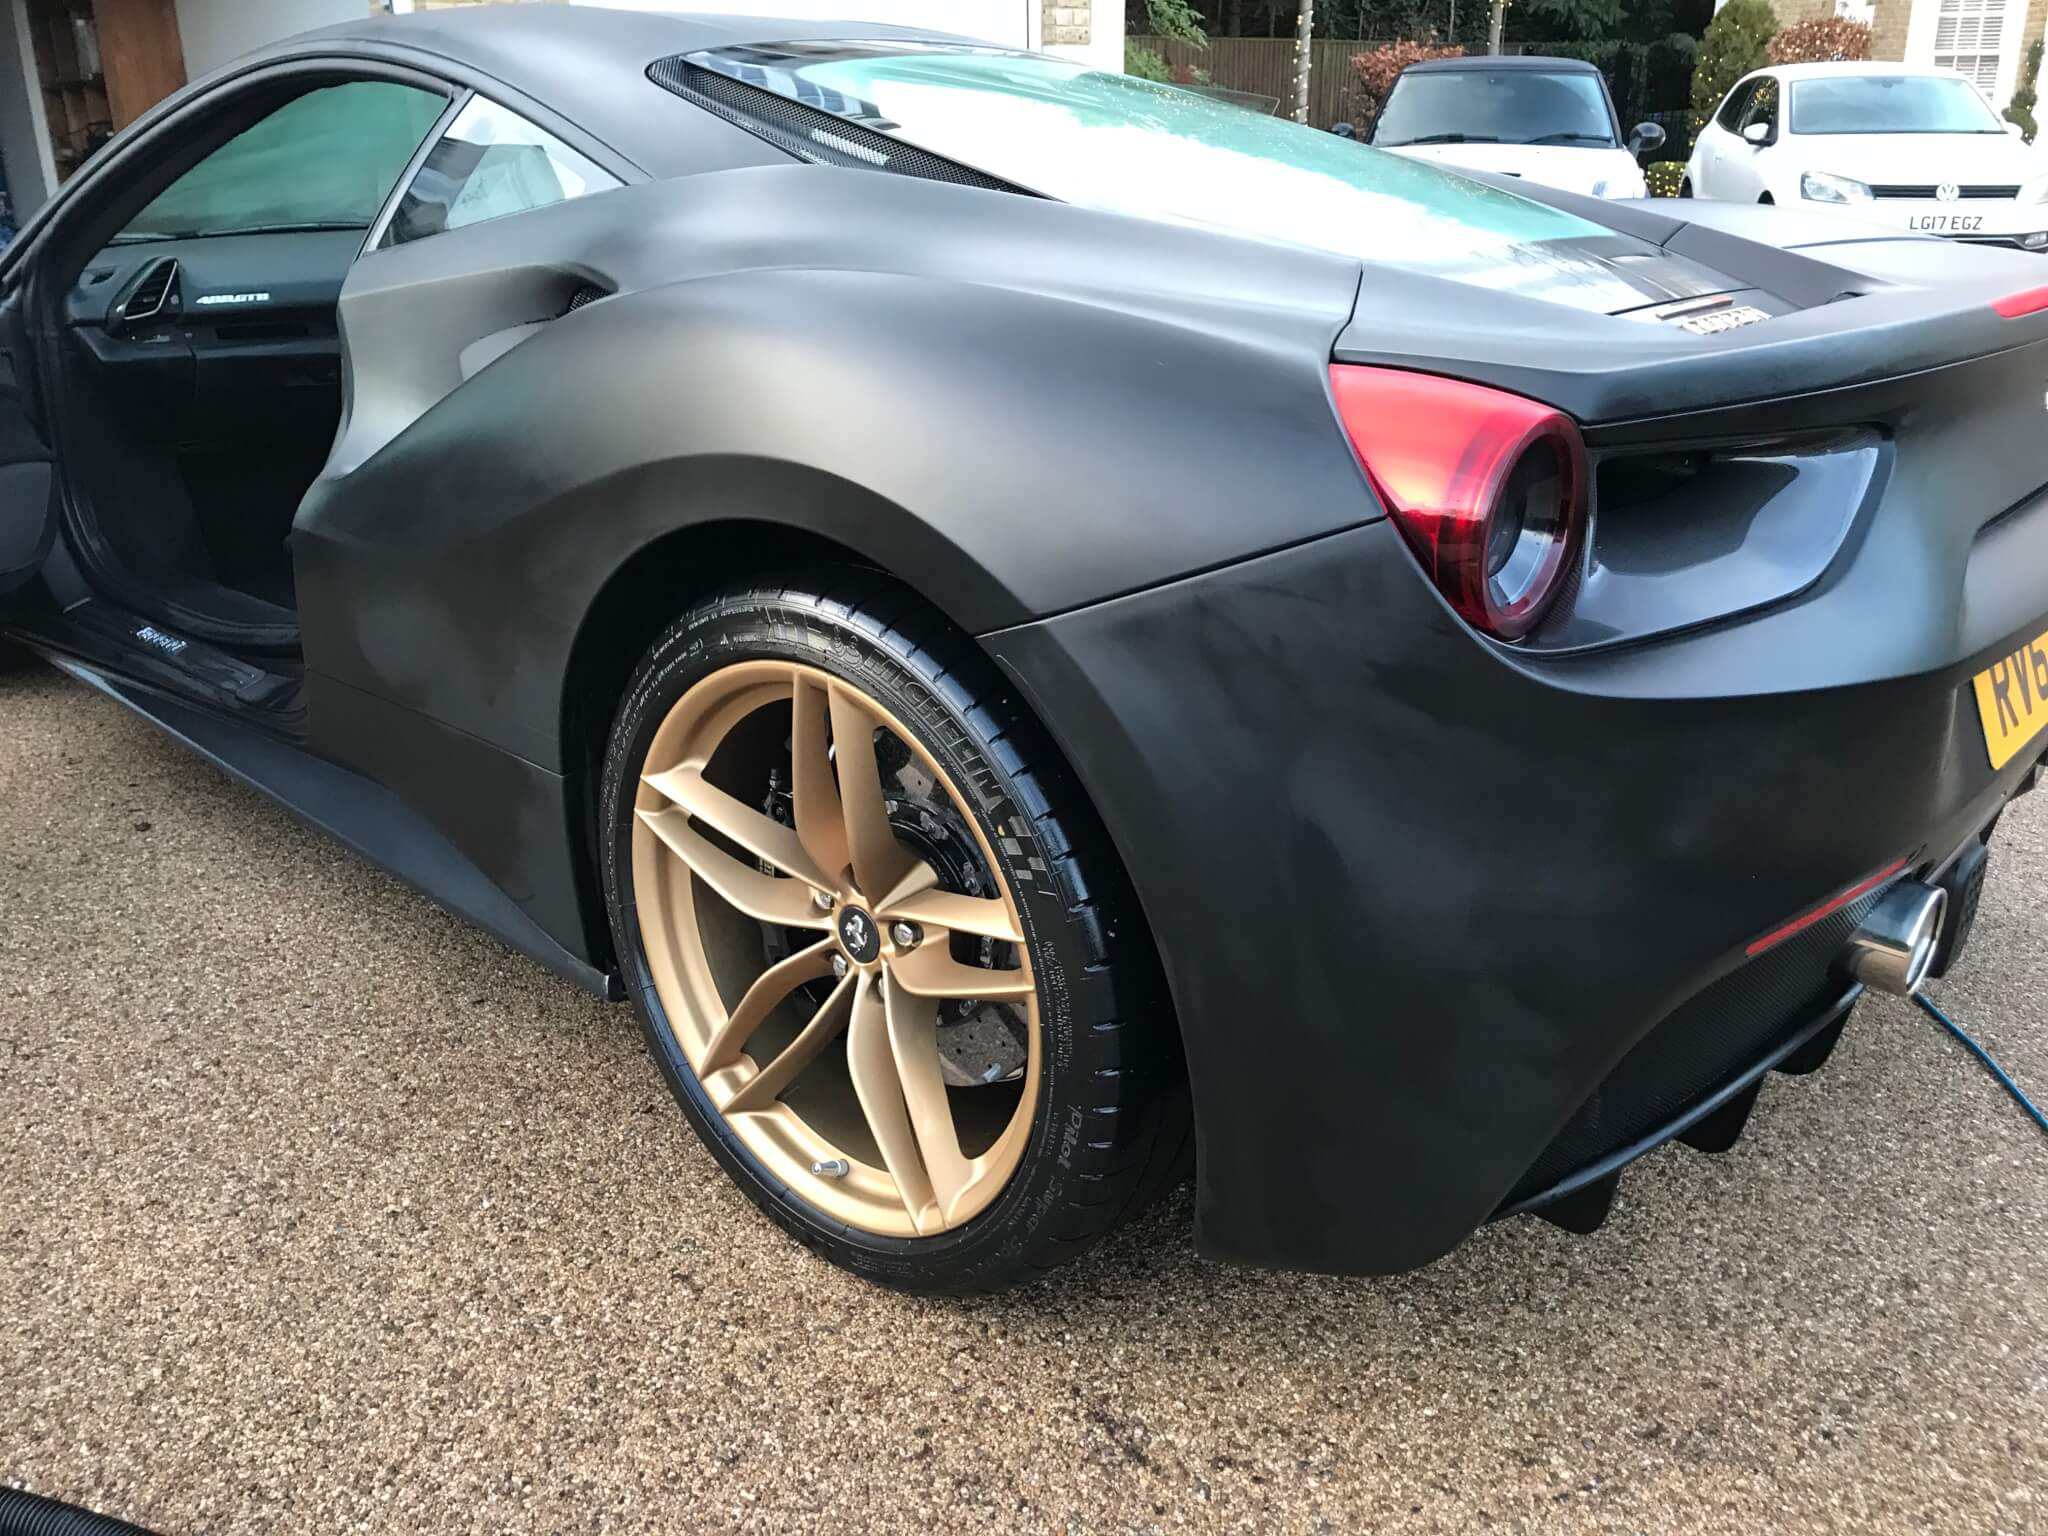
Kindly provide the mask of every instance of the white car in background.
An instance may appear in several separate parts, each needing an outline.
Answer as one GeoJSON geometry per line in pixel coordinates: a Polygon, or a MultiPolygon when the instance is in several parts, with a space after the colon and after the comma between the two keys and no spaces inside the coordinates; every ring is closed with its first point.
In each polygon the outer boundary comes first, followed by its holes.
{"type": "Polygon", "coordinates": [[[2048,250],[2048,159],[2018,138],[2018,126],[2002,120],[1971,81],[1951,71],[1884,63],[1817,63],[1764,68],[1738,82],[1695,142],[1680,196],[1804,207],[1916,233],[2031,250],[2048,250]]]}
{"type": "Polygon", "coordinates": [[[1409,66],[1395,79],[1366,142],[1397,154],[1463,168],[1505,174],[1584,195],[1635,199],[1647,194],[1638,155],[1661,148],[1666,134],[1655,122],[1639,124],[1625,145],[1604,77],[1593,65],[1573,59],[1529,56],[1478,56],[1424,61],[1409,66]]]}

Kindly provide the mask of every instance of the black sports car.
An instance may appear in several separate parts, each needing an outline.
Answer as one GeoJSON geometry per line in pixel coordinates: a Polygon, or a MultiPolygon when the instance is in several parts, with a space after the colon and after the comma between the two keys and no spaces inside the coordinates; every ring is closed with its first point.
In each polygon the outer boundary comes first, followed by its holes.
{"type": "Polygon", "coordinates": [[[683,1110],[733,1177],[800,1241],[886,1284],[935,1291],[999,1289],[1073,1257],[1194,1164],[1203,1250],[1236,1261],[1359,1272],[1421,1265],[1507,1212],[1597,1225],[1622,1165],[1662,1140],[1731,1143],[1766,1072],[1817,1066],[1866,983],[1905,992],[1961,949],[1999,812],[2037,777],[2048,719],[2048,302],[2005,256],[1714,204],[1617,205],[1436,169],[1173,89],[922,34],[535,7],[361,22],[260,51],[169,101],[106,147],[0,258],[0,579],[6,631],[565,977],[634,1006],[683,1110]]]}

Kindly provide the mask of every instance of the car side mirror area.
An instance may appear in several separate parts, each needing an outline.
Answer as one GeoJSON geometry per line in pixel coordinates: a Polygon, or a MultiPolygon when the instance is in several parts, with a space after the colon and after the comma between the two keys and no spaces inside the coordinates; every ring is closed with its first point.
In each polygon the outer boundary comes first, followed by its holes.
{"type": "Polygon", "coordinates": [[[2022,124],[2008,120],[2004,125],[2004,131],[2011,136],[2025,138],[2025,129],[2022,124]]]}
{"type": "Polygon", "coordinates": [[[1638,159],[1662,149],[1667,139],[1666,131],[1657,122],[1646,120],[1637,125],[1632,131],[1629,140],[1629,152],[1638,159]]]}
{"type": "Polygon", "coordinates": [[[1742,138],[1754,147],[1762,147],[1770,143],[1774,137],[1770,123],[1755,122],[1746,126],[1742,131],[1742,138]]]}

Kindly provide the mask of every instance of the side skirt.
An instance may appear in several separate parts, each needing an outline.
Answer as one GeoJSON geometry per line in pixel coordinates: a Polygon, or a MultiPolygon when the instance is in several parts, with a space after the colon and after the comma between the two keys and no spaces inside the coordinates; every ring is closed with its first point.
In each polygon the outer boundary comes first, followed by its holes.
{"type": "Polygon", "coordinates": [[[599,998],[615,1002],[624,996],[617,978],[570,953],[424,819],[384,787],[275,738],[111,676],[70,657],[47,654],[52,664],[137,714],[241,782],[394,875],[455,916],[486,930],[519,952],[599,998]]]}

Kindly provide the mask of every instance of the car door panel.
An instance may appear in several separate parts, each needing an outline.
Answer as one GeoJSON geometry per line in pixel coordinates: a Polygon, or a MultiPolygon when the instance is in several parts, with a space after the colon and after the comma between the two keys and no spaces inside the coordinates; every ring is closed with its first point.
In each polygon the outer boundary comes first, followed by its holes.
{"type": "Polygon", "coordinates": [[[67,318],[76,344],[72,355],[97,372],[110,396],[148,413],[164,433],[194,447],[220,448],[259,432],[285,429],[339,411],[340,354],[334,310],[362,230],[240,235],[112,247],[87,268],[67,300],[67,318]],[[169,301],[154,318],[123,323],[117,312],[122,299],[169,262],[176,265],[169,301]]]}
{"type": "Polygon", "coordinates": [[[1753,78],[1738,83],[1727,95],[1702,130],[1696,148],[1698,158],[1694,190],[1696,196],[1723,199],[1737,195],[1729,189],[1729,166],[1731,158],[1745,154],[1748,147],[1735,131],[1758,84],[1753,78]]]}
{"type": "Polygon", "coordinates": [[[1733,200],[1756,201],[1767,191],[1768,157],[1777,139],[1781,87],[1775,77],[1766,76],[1756,82],[1723,158],[1723,167],[1727,190],[1720,195],[1733,200]],[[1756,125],[1763,125],[1769,132],[1762,144],[1753,142],[1745,135],[1756,125]]]}
{"type": "Polygon", "coordinates": [[[1698,134],[1689,170],[1694,197],[1709,198],[1718,195],[1715,184],[1716,171],[1720,149],[1718,125],[1711,121],[1698,134]]]}
{"type": "Polygon", "coordinates": [[[53,463],[32,408],[18,295],[0,307],[0,605],[32,580],[49,552],[55,529],[53,463]]]}

